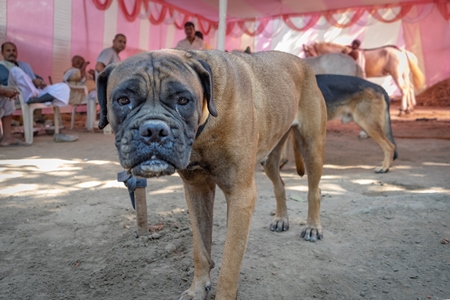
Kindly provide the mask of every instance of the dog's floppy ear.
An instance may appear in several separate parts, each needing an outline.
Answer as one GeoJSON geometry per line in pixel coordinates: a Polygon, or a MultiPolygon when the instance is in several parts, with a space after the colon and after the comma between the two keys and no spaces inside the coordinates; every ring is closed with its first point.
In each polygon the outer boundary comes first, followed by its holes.
{"type": "Polygon", "coordinates": [[[97,96],[98,102],[100,106],[100,119],[98,125],[98,129],[102,129],[107,126],[109,122],[107,118],[107,85],[109,76],[116,66],[116,64],[112,64],[108,66],[98,75],[97,82],[97,96]]]}
{"type": "Polygon", "coordinates": [[[207,101],[207,106],[209,111],[212,116],[217,117],[218,115],[214,102],[213,91],[213,77],[212,70],[209,64],[203,60],[197,60],[201,66],[194,64],[194,69],[198,74],[202,83],[203,91],[207,101]]]}

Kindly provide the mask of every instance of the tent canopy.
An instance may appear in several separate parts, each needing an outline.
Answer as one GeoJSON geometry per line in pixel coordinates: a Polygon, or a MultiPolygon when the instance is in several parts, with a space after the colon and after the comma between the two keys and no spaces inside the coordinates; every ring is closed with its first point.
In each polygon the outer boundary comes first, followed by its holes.
{"type": "MultiPolygon", "coordinates": [[[[254,51],[279,50],[302,56],[302,45],[318,41],[324,41],[346,44],[355,38],[361,39],[363,48],[393,44],[413,52],[417,57],[421,68],[426,75],[428,85],[450,77],[450,13],[449,0],[415,0],[411,1],[397,0],[227,0],[226,50],[245,49],[248,45],[254,51]]],[[[143,51],[174,47],[179,40],[185,37],[183,29],[185,21],[194,21],[197,29],[203,32],[206,42],[213,48],[218,48],[218,26],[220,0],[20,0],[0,0],[0,43],[10,41],[18,45],[19,59],[30,63],[36,73],[44,77],[52,76],[54,82],[60,81],[65,70],[69,68],[72,55],[81,55],[93,66],[101,50],[111,46],[114,35],[121,32],[127,36],[127,48],[119,54],[122,59],[143,51]]]]}
{"type": "MultiPolygon", "coordinates": [[[[320,0],[228,0],[227,11],[227,20],[234,20],[269,17],[274,17],[282,15],[295,15],[316,13],[354,8],[378,8],[383,6],[387,6],[391,7],[395,5],[421,3],[433,1],[413,0],[320,0]]],[[[158,2],[164,4],[168,4],[196,15],[202,16],[207,19],[217,23],[219,16],[219,0],[164,0],[158,2]]]]}

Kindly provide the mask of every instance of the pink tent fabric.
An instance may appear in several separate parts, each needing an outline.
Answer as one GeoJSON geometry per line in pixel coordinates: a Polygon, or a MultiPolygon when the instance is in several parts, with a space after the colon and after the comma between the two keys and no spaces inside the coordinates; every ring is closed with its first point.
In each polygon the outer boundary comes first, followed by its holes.
{"type": "MultiPolygon", "coordinates": [[[[228,19],[226,50],[242,49],[249,45],[253,51],[276,49],[302,56],[301,44],[319,41],[348,43],[354,38],[361,38],[363,47],[373,47],[389,44],[396,44],[415,53],[430,85],[450,76],[450,15],[449,0],[424,1],[378,0],[322,0],[312,1],[286,0],[282,1],[268,0],[228,0],[228,19]]],[[[218,5],[218,0],[71,0],[58,1],[48,0],[32,1],[0,0],[0,42],[11,41],[17,44],[19,51],[19,59],[30,62],[37,73],[44,77],[51,76],[55,82],[60,81],[64,70],[70,67],[70,58],[76,54],[84,56],[94,66],[98,54],[103,48],[111,46],[115,33],[124,33],[128,39],[127,49],[119,55],[122,59],[142,51],[174,47],[177,41],[184,38],[183,25],[187,20],[195,22],[197,28],[204,33],[206,42],[214,48],[216,44],[218,5]]]]}

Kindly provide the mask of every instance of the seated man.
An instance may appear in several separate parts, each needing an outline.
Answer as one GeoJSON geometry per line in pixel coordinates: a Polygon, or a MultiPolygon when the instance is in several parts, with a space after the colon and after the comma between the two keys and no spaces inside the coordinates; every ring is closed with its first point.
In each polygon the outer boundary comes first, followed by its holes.
{"type": "Polygon", "coordinates": [[[7,87],[0,85],[0,97],[2,96],[7,98],[14,99],[20,94],[17,89],[16,89],[12,87],[7,87]]]}
{"type": "Polygon", "coordinates": [[[21,61],[17,61],[18,54],[16,45],[11,42],[4,42],[1,47],[1,52],[4,60],[0,61],[0,84],[18,87],[21,92],[25,102],[29,103],[42,103],[51,102],[57,106],[67,106],[69,99],[70,89],[66,83],[60,83],[48,86],[46,84],[41,77],[35,75],[30,65],[27,63],[21,61]]]}
{"type": "MultiPolygon", "coordinates": [[[[86,72],[86,68],[90,62],[86,62],[84,58],[80,56],[76,55],[72,58],[72,67],[65,71],[63,77],[63,81],[70,85],[79,86],[86,86],[88,90],[89,95],[89,99],[96,101],[96,89],[94,77],[95,73],[94,69],[86,72]]],[[[85,95],[82,93],[71,92],[69,102],[71,104],[77,104],[81,103],[84,99],[85,95]]]]}
{"type": "Polygon", "coordinates": [[[23,142],[12,138],[11,126],[12,116],[15,109],[14,99],[17,98],[18,93],[17,89],[0,85],[0,116],[3,132],[3,134],[0,138],[0,146],[4,146],[17,145],[23,144],[23,142]]]}
{"type": "Polygon", "coordinates": [[[113,63],[120,62],[121,58],[119,57],[119,53],[125,49],[127,40],[124,34],[118,33],[114,38],[112,47],[109,47],[102,50],[98,56],[95,68],[96,75],[103,71],[107,66],[113,63]]]}

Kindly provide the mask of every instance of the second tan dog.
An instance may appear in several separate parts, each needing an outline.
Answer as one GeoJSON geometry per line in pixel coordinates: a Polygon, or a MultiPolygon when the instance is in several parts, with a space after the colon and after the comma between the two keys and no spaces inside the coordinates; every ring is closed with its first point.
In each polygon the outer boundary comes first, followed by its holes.
{"type": "Polygon", "coordinates": [[[324,155],[326,124],[326,107],[312,70],[298,57],[285,53],[274,51],[251,54],[214,51],[189,51],[168,49],[135,55],[120,63],[109,66],[99,75],[97,86],[99,103],[101,107],[100,129],[110,123],[115,134],[115,142],[122,167],[133,175],[147,178],[172,174],[177,170],[183,180],[193,235],[194,255],[194,277],[190,288],[181,294],[180,299],[205,299],[211,287],[210,271],[214,266],[211,255],[214,195],[217,186],[223,191],[227,202],[227,231],[221,268],[217,284],[216,300],[236,298],[240,269],[247,243],[251,219],[256,199],[256,188],[254,176],[255,163],[262,163],[266,173],[274,185],[277,208],[276,215],[269,228],[274,231],[283,231],[289,228],[285,190],[279,171],[280,152],[291,127],[295,138],[295,147],[301,151],[296,159],[300,176],[306,171],[308,176],[308,221],[300,236],[312,242],[323,237],[320,222],[320,191],[318,186],[321,178],[324,155]]]}

